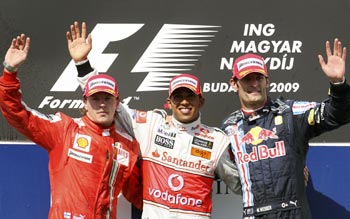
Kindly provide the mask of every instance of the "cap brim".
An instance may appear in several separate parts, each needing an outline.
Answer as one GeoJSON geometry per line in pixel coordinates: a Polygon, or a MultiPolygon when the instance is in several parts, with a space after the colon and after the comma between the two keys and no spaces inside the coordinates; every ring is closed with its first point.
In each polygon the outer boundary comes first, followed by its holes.
{"type": "Polygon", "coordinates": [[[260,69],[251,69],[239,72],[239,74],[235,76],[236,78],[240,80],[241,79],[252,73],[259,73],[265,76],[266,77],[268,77],[268,75],[266,71],[262,69],[258,68],[260,69]]]}
{"type": "Polygon", "coordinates": [[[88,97],[92,95],[97,93],[102,92],[108,93],[116,97],[118,96],[118,92],[117,94],[114,90],[108,89],[95,89],[91,90],[84,96],[88,97]]]}
{"type": "Polygon", "coordinates": [[[186,88],[190,90],[195,94],[198,95],[202,95],[202,93],[200,92],[198,93],[197,89],[193,88],[195,87],[187,86],[177,86],[179,87],[175,87],[175,90],[174,88],[170,94],[169,92],[169,98],[174,92],[174,91],[180,88],[186,88]]]}

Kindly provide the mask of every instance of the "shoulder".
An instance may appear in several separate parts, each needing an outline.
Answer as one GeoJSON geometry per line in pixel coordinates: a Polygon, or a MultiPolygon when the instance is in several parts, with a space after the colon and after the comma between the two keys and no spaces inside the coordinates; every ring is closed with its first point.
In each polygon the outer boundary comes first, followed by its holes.
{"type": "Polygon", "coordinates": [[[217,127],[210,126],[203,124],[201,124],[202,128],[205,128],[203,129],[207,130],[215,135],[216,138],[220,137],[222,138],[227,137],[227,136],[224,131],[217,127]]]}
{"type": "Polygon", "coordinates": [[[241,111],[242,110],[237,110],[230,114],[226,117],[224,119],[221,125],[221,129],[224,130],[227,126],[231,125],[236,124],[242,119],[243,119],[243,115],[241,111]]]}

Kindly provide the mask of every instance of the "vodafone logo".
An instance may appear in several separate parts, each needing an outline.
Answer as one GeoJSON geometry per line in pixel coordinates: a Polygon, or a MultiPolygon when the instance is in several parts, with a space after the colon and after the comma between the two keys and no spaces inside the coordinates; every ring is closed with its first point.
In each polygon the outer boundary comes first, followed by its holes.
{"type": "MultiPolygon", "coordinates": [[[[152,199],[157,203],[161,203],[167,206],[175,206],[181,208],[184,206],[201,207],[203,203],[203,200],[199,198],[192,197],[189,193],[189,189],[187,187],[187,191],[184,191],[184,181],[183,177],[177,174],[171,174],[168,178],[168,185],[170,189],[165,188],[161,188],[164,186],[156,186],[160,188],[153,188],[149,187],[148,190],[149,197],[152,199]],[[183,190],[182,193],[178,191],[183,190]]],[[[163,184],[160,179],[158,184],[163,184]]]]}
{"type": "Polygon", "coordinates": [[[168,179],[168,184],[171,190],[176,192],[177,191],[181,190],[182,189],[184,185],[184,181],[183,177],[177,174],[171,174],[168,179]]]}

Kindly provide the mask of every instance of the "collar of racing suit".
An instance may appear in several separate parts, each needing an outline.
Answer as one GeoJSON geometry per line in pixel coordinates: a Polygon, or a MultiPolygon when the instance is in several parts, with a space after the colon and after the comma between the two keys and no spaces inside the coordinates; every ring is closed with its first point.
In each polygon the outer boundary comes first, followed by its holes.
{"type": "Polygon", "coordinates": [[[104,136],[108,136],[112,135],[115,131],[115,123],[113,122],[114,123],[110,126],[106,128],[103,128],[89,119],[87,116],[83,116],[82,119],[82,124],[79,124],[79,126],[88,126],[91,130],[99,135],[104,136]]]}
{"type": "Polygon", "coordinates": [[[246,119],[250,121],[253,121],[257,119],[271,111],[276,114],[281,113],[279,112],[284,110],[280,108],[282,107],[280,106],[284,106],[283,99],[282,97],[277,98],[275,101],[271,101],[270,97],[268,97],[268,99],[263,107],[256,110],[257,111],[249,112],[250,113],[244,112],[241,108],[241,113],[244,119],[246,119]]]}
{"type": "Polygon", "coordinates": [[[166,119],[168,123],[175,127],[178,131],[183,131],[194,130],[198,128],[200,126],[201,122],[201,114],[199,114],[199,117],[194,121],[190,123],[182,123],[174,118],[173,116],[170,116],[166,119]]]}

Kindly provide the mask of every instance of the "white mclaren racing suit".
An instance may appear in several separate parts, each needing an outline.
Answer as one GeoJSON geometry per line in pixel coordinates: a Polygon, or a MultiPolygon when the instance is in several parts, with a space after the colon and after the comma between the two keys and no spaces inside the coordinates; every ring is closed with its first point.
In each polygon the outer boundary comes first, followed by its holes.
{"type": "MultiPolygon", "coordinates": [[[[233,191],[240,194],[240,182],[236,168],[230,158],[228,151],[229,139],[221,130],[201,124],[200,118],[189,124],[184,124],[167,115],[165,111],[161,110],[156,110],[147,112],[134,110],[130,110],[133,118],[135,135],[140,144],[142,159],[141,161],[143,193],[143,219],[164,219],[168,218],[189,219],[197,218],[206,219],[210,218],[212,209],[211,192],[215,174],[221,178],[230,188],[233,191]]],[[[130,185],[131,188],[135,185],[130,185]]]]}

